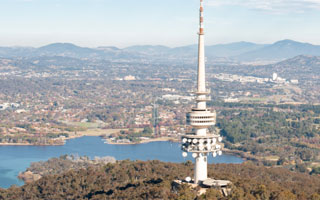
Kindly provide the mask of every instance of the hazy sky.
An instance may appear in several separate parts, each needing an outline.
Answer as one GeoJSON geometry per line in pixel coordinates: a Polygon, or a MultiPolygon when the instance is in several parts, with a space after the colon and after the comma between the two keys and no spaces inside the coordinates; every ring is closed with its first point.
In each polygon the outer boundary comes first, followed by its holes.
{"type": "MultiPolygon", "coordinates": [[[[113,46],[124,47],[139,44],[156,44],[174,46],[193,44],[197,42],[198,12],[199,0],[0,0],[0,46],[40,46],[55,42],[70,42],[82,46],[113,46]]],[[[320,45],[320,0],[204,0],[206,5],[205,12],[206,44],[213,44],[246,41],[261,43],[270,43],[284,39],[291,39],[320,45]]]]}

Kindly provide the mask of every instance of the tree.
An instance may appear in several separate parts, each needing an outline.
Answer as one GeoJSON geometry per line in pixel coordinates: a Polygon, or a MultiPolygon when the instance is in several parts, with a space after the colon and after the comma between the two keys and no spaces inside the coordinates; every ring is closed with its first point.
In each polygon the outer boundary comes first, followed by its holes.
{"type": "Polygon", "coordinates": [[[297,198],[293,193],[287,190],[283,190],[285,191],[282,191],[278,193],[273,197],[270,198],[273,200],[296,200],[297,198]]]}
{"type": "Polygon", "coordinates": [[[312,169],[311,174],[320,174],[320,167],[316,167],[312,169]]]}
{"type": "Polygon", "coordinates": [[[270,198],[270,193],[267,189],[265,185],[260,185],[256,191],[254,192],[254,196],[255,196],[257,200],[266,200],[270,198]]]}
{"type": "Polygon", "coordinates": [[[206,193],[197,198],[197,200],[209,200],[207,199],[213,200],[217,200],[223,198],[223,196],[221,192],[221,191],[218,190],[213,188],[211,188],[207,190],[206,193]]]}
{"type": "Polygon", "coordinates": [[[144,134],[152,134],[153,132],[152,128],[148,126],[149,127],[145,127],[142,132],[144,134]]]}

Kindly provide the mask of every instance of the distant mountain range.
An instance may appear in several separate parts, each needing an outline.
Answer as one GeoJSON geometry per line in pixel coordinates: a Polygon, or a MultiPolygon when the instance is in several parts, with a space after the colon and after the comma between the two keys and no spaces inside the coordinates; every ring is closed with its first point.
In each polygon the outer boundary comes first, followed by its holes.
{"type": "Polygon", "coordinates": [[[300,55],[319,56],[320,54],[320,46],[318,45],[314,45],[307,43],[302,43],[290,40],[282,40],[270,45],[266,45],[253,51],[246,52],[236,56],[237,60],[247,61],[262,60],[273,60],[277,61],[286,59],[294,57],[300,55]]]}
{"type": "MultiPolygon", "coordinates": [[[[68,43],[56,43],[38,48],[16,47],[0,47],[0,57],[4,58],[21,57],[57,56],[85,59],[91,58],[104,59],[167,59],[185,59],[196,60],[197,56],[197,45],[192,45],[173,48],[158,45],[158,46],[147,45],[137,46],[133,46],[122,49],[115,47],[105,47],[91,48],[81,47],[68,43]]],[[[258,44],[247,42],[239,42],[235,43],[206,46],[206,55],[209,62],[212,61],[222,60],[235,63],[246,62],[272,61],[277,62],[300,55],[320,56],[320,45],[315,45],[307,43],[303,43],[291,40],[283,40],[272,44],[258,44]]]]}

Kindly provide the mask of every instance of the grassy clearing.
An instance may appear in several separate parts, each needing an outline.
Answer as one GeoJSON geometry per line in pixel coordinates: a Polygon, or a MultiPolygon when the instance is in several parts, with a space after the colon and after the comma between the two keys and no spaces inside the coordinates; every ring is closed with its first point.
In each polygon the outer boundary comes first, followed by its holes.
{"type": "MultiPolygon", "coordinates": [[[[95,136],[108,135],[106,136],[116,133],[118,133],[123,130],[123,131],[127,131],[130,129],[105,129],[96,128],[92,129],[89,129],[85,131],[78,132],[78,134],[85,136],[95,136]]],[[[143,130],[142,128],[138,128],[134,130],[137,132],[139,132],[143,130]]]]}
{"type": "Polygon", "coordinates": [[[320,167],[320,162],[313,162],[313,164],[312,162],[310,166],[313,167],[320,167]]]}
{"type": "Polygon", "coordinates": [[[268,156],[264,158],[265,160],[272,161],[277,161],[281,158],[278,156],[268,156]]]}
{"type": "Polygon", "coordinates": [[[93,128],[97,128],[102,124],[97,123],[85,122],[71,122],[67,124],[78,127],[91,129],[93,128]]]}

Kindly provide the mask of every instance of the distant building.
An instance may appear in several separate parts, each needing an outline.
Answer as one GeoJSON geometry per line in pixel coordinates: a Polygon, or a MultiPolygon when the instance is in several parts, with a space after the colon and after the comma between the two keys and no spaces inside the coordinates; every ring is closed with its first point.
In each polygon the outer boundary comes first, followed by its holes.
{"type": "Polygon", "coordinates": [[[228,98],[223,100],[225,101],[223,102],[230,103],[235,103],[239,102],[239,99],[237,98],[228,98]]]}
{"type": "Polygon", "coordinates": [[[171,92],[175,92],[175,89],[173,88],[163,88],[162,91],[171,92]]]}
{"type": "Polygon", "coordinates": [[[129,76],[125,76],[123,79],[123,80],[128,81],[136,80],[136,77],[131,75],[127,75],[129,76]]]}
{"type": "Polygon", "coordinates": [[[9,104],[7,103],[3,103],[5,104],[0,104],[0,110],[6,110],[9,106],[9,104]]]}
{"type": "Polygon", "coordinates": [[[20,104],[16,103],[2,103],[4,104],[0,104],[0,110],[5,110],[9,108],[16,108],[20,107],[20,104]]]}
{"type": "Polygon", "coordinates": [[[272,80],[275,81],[279,78],[278,77],[277,73],[273,73],[272,80]]]}
{"type": "Polygon", "coordinates": [[[23,109],[19,109],[15,111],[15,112],[19,114],[22,113],[26,113],[27,111],[23,109]]]}
{"type": "Polygon", "coordinates": [[[179,99],[183,96],[177,95],[165,94],[167,95],[163,95],[162,97],[163,98],[161,99],[174,101],[179,99]]]}
{"type": "Polygon", "coordinates": [[[278,83],[279,84],[283,84],[287,82],[288,81],[284,78],[281,78],[280,75],[279,77],[277,73],[273,73],[271,82],[278,83]]]}

